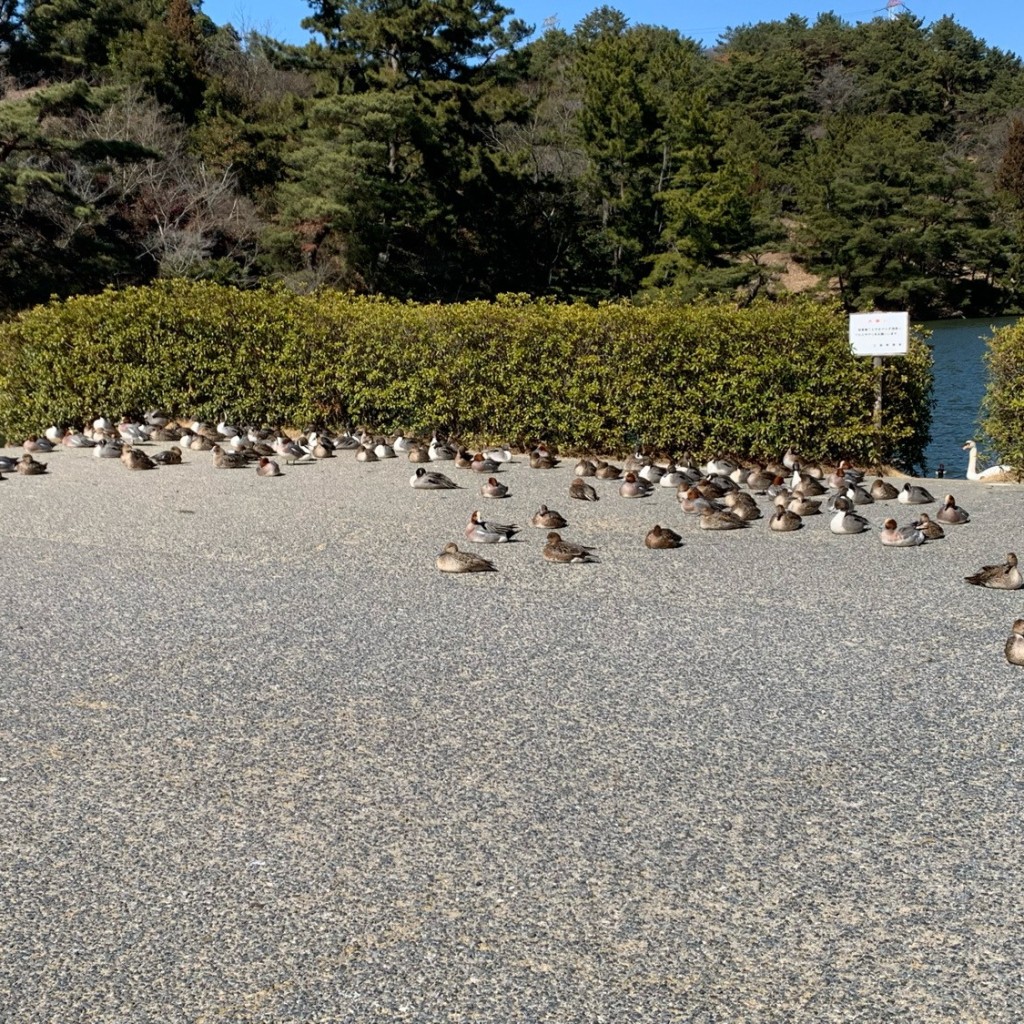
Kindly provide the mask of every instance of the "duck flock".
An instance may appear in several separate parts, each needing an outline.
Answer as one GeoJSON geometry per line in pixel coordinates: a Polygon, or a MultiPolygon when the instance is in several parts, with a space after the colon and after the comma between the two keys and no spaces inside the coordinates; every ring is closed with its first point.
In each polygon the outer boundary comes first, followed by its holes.
{"type": "MultiPolygon", "coordinates": [[[[683,517],[693,517],[701,530],[732,531],[750,529],[761,519],[772,532],[788,533],[804,528],[806,518],[827,515],[830,533],[842,537],[871,531],[871,522],[859,509],[872,504],[889,502],[914,507],[915,515],[903,525],[887,514],[877,535],[882,546],[915,547],[944,538],[946,528],[968,525],[971,516],[947,493],[939,502],[925,487],[908,480],[900,490],[879,477],[869,484],[863,471],[842,460],[832,471],[804,463],[791,448],[775,464],[745,465],[719,458],[700,464],[690,458],[660,459],[637,451],[620,465],[599,458],[580,458],[575,464],[573,479],[562,496],[566,501],[643,500],[662,490],[674,494],[683,517]],[[932,516],[922,506],[937,505],[932,516]]],[[[480,475],[482,483],[472,485],[482,499],[500,500],[511,496],[510,485],[499,479],[516,459],[507,446],[471,451],[436,435],[428,442],[401,435],[387,439],[364,433],[310,431],[294,437],[282,430],[242,428],[226,423],[181,425],[154,409],[138,421],[126,418],[115,424],[102,416],[81,431],[54,427],[25,439],[22,456],[0,456],[0,474],[43,475],[49,468],[38,456],[62,448],[90,448],[95,458],[118,459],[128,470],[143,471],[181,464],[184,451],[209,451],[217,469],[248,469],[263,477],[282,477],[281,463],[299,465],[351,453],[356,461],[369,462],[402,457],[417,465],[408,482],[417,491],[446,491],[464,488],[440,467],[480,475]],[[170,446],[151,454],[140,447],[162,443],[170,446]]],[[[553,563],[580,564],[599,562],[598,549],[562,538],[570,523],[562,513],[543,503],[530,520],[530,526],[546,531],[543,559],[553,563]]],[[[509,543],[520,533],[519,525],[489,520],[473,509],[464,528],[464,543],[479,546],[509,543]]],[[[452,541],[435,557],[440,572],[460,574],[498,571],[497,563],[452,541]]],[[[1004,562],[985,566],[964,579],[970,584],[1000,590],[1024,589],[1016,554],[1010,551],[1004,562]]],[[[657,523],[646,532],[643,543],[651,550],[671,550],[683,545],[681,534],[657,523]]],[[[1024,619],[1018,619],[1005,645],[1005,656],[1012,664],[1024,665],[1024,619]]],[[[551,470],[563,461],[543,444],[524,454],[532,470],[551,470]]],[[[992,471],[976,472],[976,443],[967,442],[973,479],[996,479],[992,471]]],[[[1001,479],[1009,479],[1010,467],[999,466],[1001,479]]]]}

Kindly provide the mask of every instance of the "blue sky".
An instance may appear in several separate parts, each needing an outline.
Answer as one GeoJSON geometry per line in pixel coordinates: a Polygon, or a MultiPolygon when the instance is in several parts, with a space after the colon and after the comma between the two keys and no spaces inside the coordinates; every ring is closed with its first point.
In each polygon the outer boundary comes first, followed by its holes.
{"type": "MultiPolygon", "coordinates": [[[[667,25],[710,46],[727,28],[769,20],[779,20],[796,13],[813,22],[819,12],[831,10],[850,23],[868,20],[882,12],[887,0],[838,0],[833,4],[793,0],[707,0],[703,3],[677,3],[648,0],[609,0],[608,5],[620,10],[633,24],[667,25]]],[[[1024,57],[1024,23],[1019,0],[904,0],[910,10],[928,24],[947,14],[991,45],[1024,57]]],[[[287,41],[302,43],[311,38],[299,25],[310,9],[305,0],[203,0],[203,11],[218,24],[230,23],[241,31],[254,30],[287,41]]],[[[602,3],[577,0],[505,0],[505,5],[541,32],[546,19],[554,19],[558,26],[568,30],[602,3]]]]}

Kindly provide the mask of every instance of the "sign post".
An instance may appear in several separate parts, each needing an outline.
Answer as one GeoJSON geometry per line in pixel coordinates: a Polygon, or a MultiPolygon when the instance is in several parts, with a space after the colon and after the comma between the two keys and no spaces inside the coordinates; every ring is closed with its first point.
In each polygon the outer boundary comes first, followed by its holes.
{"type": "Polygon", "coordinates": [[[882,369],[884,356],[907,355],[909,340],[909,312],[871,312],[849,314],[849,338],[852,354],[872,357],[873,365],[876,369],[876,393],[874,415],[874,422],[877,429],[881,429],[882,417],[882,369]]]}

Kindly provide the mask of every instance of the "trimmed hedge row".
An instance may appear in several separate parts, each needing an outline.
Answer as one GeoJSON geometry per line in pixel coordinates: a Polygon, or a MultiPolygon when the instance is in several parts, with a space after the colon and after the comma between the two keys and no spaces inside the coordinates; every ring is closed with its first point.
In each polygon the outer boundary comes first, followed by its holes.
{"type": "Polygon", "coordinates": [[[920,462],[930,426],[931,368],[928,347],[915,338],[909,357],[888,362],[884,371],[885,417],[881,432],[872,423],[876,377],[870,361],[849,354],[846,317],[838,308],[805,301],[738,308],[713,304],[671,307],[561,305],[512,295],[495,302],[424,306],[331,293],[303,297],[273,289],[245,293],[211,283],[172,281],[41,305],[0,326],[0,432],[13,440],[52,424],[79,424],[100,414],[116,416],[158,406],[181,416],[210,419],[225,415],[244,422],[365,426],[379,431],[443,431],[467,440],[529,444],[541,439],[575,450],[622,452],[640,444],[659,450],[769,457],[792,445],[810,458],[851,457],[910,465],[920,462]]]}
{"type": "Polygon", "coordinates": [[[986,356],[988,379],[983,408],[983,430],[995,451],[999,454],[999,462],[1006,463],[1018,468],[1024,468],[1024,319],[1015,324],[995,330],[989,340],[986,356]]]}

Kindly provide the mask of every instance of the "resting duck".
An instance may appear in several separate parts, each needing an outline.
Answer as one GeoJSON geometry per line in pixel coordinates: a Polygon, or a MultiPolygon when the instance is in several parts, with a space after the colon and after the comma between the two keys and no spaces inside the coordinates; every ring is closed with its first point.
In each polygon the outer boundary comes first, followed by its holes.
{"type": "Polygon", "coordinates": [[[594,477],[604,480],[615,480],[620,478],[622,474],[621,468],[605,461],[599,460],[596,464],[594,477]]]}
{"type": "Polygon", "coordinates": [[[256,470],[257,474],[262,477],[278,477],[283,475],[282,471],[277,463],[268,457],[260,456],[256,470]]]}
{"type": "Polygon", "coordinates": [[[952,494],[947,494],[944,498],[944,502],[943,507],[936,513],[936,519],[944,523],[956,525],[964,524],[970,521],[970,516],[966,511],[957,505],[952,494]]]}
{"type": "Polygon", "coordinates": [[[769,521],[769,526],[772,531],[777,532],[790,532],[798,530],[803,527],[803,521],[800,515],[784,508],[779,507],[769,521]]]}
{"type": "Polygon", "coordinates": [[[892,485],[878,477],[872,484],[869,492],[872,498],[877,501],[892,500],[897,498],[899,491],[892,485]]]}
{"type": "Polygon", "coordinates": [[[654,488],[652,484],[645,480],[640,479],[634,472],[628,472],[619,487],[619,493],[622,498],[641,498],[650,496],[653,492],[654,488]]]}
{"type": "Polygon", "coordinates": [[[898,493],[897,498],[898,502],[905,504],[921,504],[934,502],[936,500],[927,489],[922,486],[912,484],[908,481],[898,493]]]}
{"type": "Polygon", "coordinates": [[[1011,552],[1006,555],[1006,562],[1001,564],[984,566],[976,573],[964,579],[970,584],[991,589],[1006,590],[1018,590],[1024,587],[1024,580],[1018,568],[1018,560],[1015,553],[1011,552]]]}
{"type": "Polygon", "coordinates": [[[509,493],[509,487],[492,476],[485,483],[481,485],[480,492],[482,497],[493,499],[502,499],[507,497],[509,493]]]}
{"type": "Polygon", "coordinates": [[[223,450],[218,444],[214,444],[211,449],[213,456],[213,464],[215,468],[222,469],[236,469],[245,468],[247,461],[244,455],[239,452],[223,450]]]}
{"type": "Polygon", "coordinates": [[[917,530],[923,534],[926,540],[934,540],[943,539],[945,535],[943,528],[936,522],[930,519],[927,513],[921,513],[913,525],[917,530]]]}
{"type": "Polygon", "coordinates": [[[511,541],[520,530],[515,524],[504,524],[480,519],[478,512],[473,510],[464,531],[467,539],[472,542],[485,544],[494,543],[505,543],[511,541]]]}
{"type": "Polygon", "coordinates": [[[434,490],[451,489],[458,489],[458,485],[443,473],[435,471],[429,471],[420,466],[410,478],[410,486],[414,489],[430,489],[434,490]]]}
{"type": "Polygon", "coordinates": [[[133,447],[129,444],[124,444],[120,459],[131,470],[150,470],[156,468],[156,463],[145,453],[133,447]]]}
{"type": "Polygon", "coordinates": [[[884,523],[880,535],[881,543],[886,546],[901,547],[919,546],[925,542],[925,535],[913,525],[899,527],[896,520],[892,518],[887,518],[884,523]]]}
{"type": "Polygon", "coordinates": [[[1017,619],[1013,624],[1011,633],[1004,646],[1004,651],[1007,662],[1012,665],[1024,666],[1024,619],[1017,619]]]}
{"type": "Polygon", "coordinates": [[[472,457],[469,468],[476,472],[491,474],[496,473],[499,469],[500,464],[497,462],[484,456],[483,452],[477,452],[472,457]]]}
{"type": "Polygon", "coordinates": [[[589,563],[598,561],[594,548],[564,541],[558,532],[550,532],[547,537],[547,542],[543,551],[543,557],[549,561],[559,563],[589,563]]]}
{"type": "Polygon", "coordinates": [[[583,478],[590,477],[594,477],[596,473],[596,465],[594,461],[585,458],[578,461],[574,469],[574,476],[583,478]]]}
{"type": "Polygon", "coordinates": [[[682,537],[674,531],[656,524],[646,535],[644,543],[647,548],[656,550],[673,549],[681,547],[683,542],[682,537]]]}
{"type": "Polygon", "coordinates": [[[699,525],[702,530],[716,530],[720,531],[741,529],[747,527],[747,522],[732,512],[724,509],[719,510],[708,508],[701,511],[699,525]]]}
{"type": "Polygon", "coordinates": [[[577,477],[571,483],[569,489],[569,497],[573,499],[587,501],[595,502],[599,500],[596,490],[582,479],[577,477]]]}
{"type": "Polygon", "coordinates": [[[568,523],[562,515],[556,511],[550,509],[543,503],[531,519],[531,526],[551,530],[560,530],[568,527],[568,523]]]}
{"type": "Polygon", "coordinates": [[[969,450],[968,466],[966,478],[973,481],[991,483],[1003,483],[1016,481],[1019,477],[1012,467],[1006,464],[991,466],[982,471],[977,471],[977,443],[973,440],[969,440],[963,446],[963,450],[969,450]]]}
{"type": "Polygon", "coordinates": [[[852,511],[852,503],[846,498],[841,496],[835,499],[835,513],[830,522],[830,531],[837,535],[852,535],[861,533],[868,529],[869,525],[868,521],[864,516],[852,511]]]}
{"type": "Polygon", "coordinates": [[[460,551],[456,543],[452,542],[446,544],[435,560],[436,567],[442,572],[449,573],[463,573],[496,571],[496,565],[491,561],[473,553],[460,551]]]}
{"type": "Polygon", "coordinates": [[[25,475],[41,475],[47,473],[47,464],[38,461],[34,459],[31,453],[26,452],[17,462],[16,470],[18,474],[25,475]]]}

